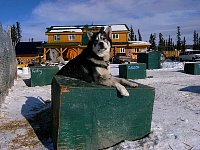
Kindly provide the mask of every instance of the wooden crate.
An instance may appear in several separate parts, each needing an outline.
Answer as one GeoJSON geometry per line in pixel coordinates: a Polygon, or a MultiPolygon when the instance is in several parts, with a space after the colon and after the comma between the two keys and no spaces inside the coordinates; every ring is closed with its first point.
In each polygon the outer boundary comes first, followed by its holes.
{"type": "Polygon", "coordinates": [[[32,66],[31,68],[30,66],[31,78],[31,86],[39,86],[50,85],[52,81],[52,80],[55,75],[59,70],[60,69],[56,66],[32,66]]]}
{"type": "Polygon", "coordinates": [[[195,75],[200,75],[200,62],[187,62],[186,64],[185,62],[184,69],[185,73],[195,75]]]}
{"type": "Polygon", "coordinates": [[[146,64],[144,63],[134,63],[132,64],[127,64],[119,65],[119,77],[129,79],[142,79],[146,78],[146,64]]]}
{"type": "Polygon", "coordinates": [[[145,53],[147,52],[142,52],[137,54],[137,62],[140,63],[146,63],[147,70],[148,69],[159,69],[161,65],[160,66],[161,54],[159,51],[150,51],[152,52],[149,52],[145,53]]]}
{"type": "Polygon", "coordinates": [[[153,106],[155,93],[155,89],[151,87],[139,84],[139,87],[135,88],[127,88],[130,94],[130,97],[123,97],[117,92],[115,88],[97,85],[74,79],[61,76],[55,76],[52,83],[52,105],[53,117],[52,136],[55,150],[60,149],[68,149],[95,150],[110,147],[124,140],[134,140],[139,139],[150,133],[152,117],[153,106]]]}

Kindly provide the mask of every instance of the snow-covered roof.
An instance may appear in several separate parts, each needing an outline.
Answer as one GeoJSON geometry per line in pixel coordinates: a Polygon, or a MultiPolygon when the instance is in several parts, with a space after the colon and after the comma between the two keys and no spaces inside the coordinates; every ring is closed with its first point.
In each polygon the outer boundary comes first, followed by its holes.
{"type": "Polygon", "coordinates": [[[48,32],[52,33],[53,32],[82,32],[81,28],[74,27],[68,26],[52,26],[49,30],[48,32]]]}
{"type": "Polygon", "coordinates": [[[128,43],[133,44],[151,44],[149,42],[141,41],[128,41],[128,43]]]}
{"type": "Polygon", "coordinates": [[[109,26],[111,26],[112,30],[112,31],[116,32],[117,31],[129,31],[128,26],[127,28],[126,24],[114,24],[110,25],[79,25],[75,26],[77,25],[73,26],[52,26],[49,28],[47,28],[47,32],[51,33],[56,32],[82,32],[83,29],[87,27],[88,28],[99,28],[103,27],[105,29],[109,26]]]}
{"type": "Polygon", "coordinates": [[[129,31],[129,30],[126,25],[120,24],[122,25],[111,25],[112,31],[129,31]]]}
{"type": "Polygon", "coordinates": [[[82,30],[80,29],[65,29],[61,28],[63,29],[52,29],[49,31],[50,33],[55,32],[82,32],[82,30]]]}
{"type": "Polygon", "coordinates": [[[72,29],[72,28],[76,29],[78,27],[73,26],[75,27],[71,26],[53,26],[52,29],[64,29],[62,28],[68,29],[72,29]]]}
{"type": "Polygon", "coordinates": [[[113,32],[114,31],[129,31],[128,27],[124,24],[118,24],[114,25],[110,25],[98,26],[100,27],[104,27],[105,30],[108,26],[111,26],[113,32]]]}

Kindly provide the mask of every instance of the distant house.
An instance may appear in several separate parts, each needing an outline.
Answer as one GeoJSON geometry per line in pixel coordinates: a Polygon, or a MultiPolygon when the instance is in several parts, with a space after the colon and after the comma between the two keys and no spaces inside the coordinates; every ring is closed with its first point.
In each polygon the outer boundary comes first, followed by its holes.
{"type": "Polygon", "coordinates": [[[39,48],[37,47],[40,47],[42,43],[43,42],[20,42],[18,43],[17,44],[15,49],[16,51],[16,55],[18,62],[19,63],[26,64],[30,63],[34,58],[35,60],[38,56],[42,56],[43,54],[43,50],[42,50],[39,48]]]}
{"type": "MultiPolygon", "coordinates": [[[[88,31],[97,32],[102,28],[104,29],[109,25],[76,25],[74,26],[54,26],[48,27],[46,33],[45,33],[48,37],[48,42],[44,44],[42,44],[42,47],[44,51],[44,61],[49,58],[49,52],[51,49],[55,49],[64,59],[69,60],[75,57],[82,52],[83,49],[87,46],[88,40],[87,33],[88,31]]],[[[119,54],[126,56],[134,57],[134,55],[138,52],[147,50],[150,45],[150,43],[142,41],[128,41],[129,37],[129,33],[130,31],[126,24],[112,24],[114,25],[110,25],[112,29],[112,41],[113,43],[111,53],[111,57],[113,57],[119,54]]]]}

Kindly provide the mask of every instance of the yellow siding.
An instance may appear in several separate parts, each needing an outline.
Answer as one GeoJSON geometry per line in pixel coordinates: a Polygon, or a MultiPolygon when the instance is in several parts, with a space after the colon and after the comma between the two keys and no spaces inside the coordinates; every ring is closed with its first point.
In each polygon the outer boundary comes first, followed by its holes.
{"type": "MultiPolygon", "coordinates": [[[[55,43],[70,42],[82,42],[82,34],[84,33],[79,33],[75,32],[77,33],[61,33],[63,34],[57,33],[50,33],[46,34],[48,37],[48,43],[55,43]],[[58,41],[54,41],[54,35],[60,35],[60,40],[58,41]],[[75,35],[75,40],[69,40],[69,36],[68,38],[69,35],[75,35]]],[[[128,32],[124,31],[126,32],[113,32],[113,34],[119,34],[119,39],[112,39],[112,42],[127,42],[128,40],[128,32]]]]}
{"type": "Polygon", "coordinates": [[[48,36],[48,43],[56,43],[71,42],[82,42],[82,33],[72,34],[62,34],[56,33],[58,34],[55,33],[53,34],[47,34],[48,36]],[[56,41],[54,41],[54,35],[60,35],[60,40],[56,41]],[[75,39],[73,40],[69,40],[69,35],[75,35],[75,39]]]}
{"type": "Polygon", "coordinates": [[[178,51],[163,51],[163,53],[166,58],[175,57],[179,57],[179,56],[181,52],[181,50],[176,50],[178,51]]]}
{"type": "Polygon", "coordinates": [[[54,36],[52,35],[48,35],[48,43],[53,43],[54,42],[54,38],[53,40],[54,36]]]}
{"type": "Polygon", "coordinates": [[[128,32],[119,32],[121,33],[117,32],[113,32],[113,34],[119,34],[119,39],[112,39],[112,42],[127,42],[128,40],[128,32]]]}

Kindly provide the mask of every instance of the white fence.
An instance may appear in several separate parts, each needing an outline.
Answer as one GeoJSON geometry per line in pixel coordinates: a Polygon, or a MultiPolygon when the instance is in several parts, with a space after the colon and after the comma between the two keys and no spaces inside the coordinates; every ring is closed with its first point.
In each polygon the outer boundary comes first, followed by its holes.
{"type": "Polygon", "coordinates": [[[12,46],[12,42],[10,37],[9,32],[4,31],[2,26],[0,23],[0,105],[1,105],[5,98],[5,97],[8,93],[9,88],[11,88],[14,83],[14,80],[16,77],[17,68],[16,55],[14,47],[12,46]]]}

